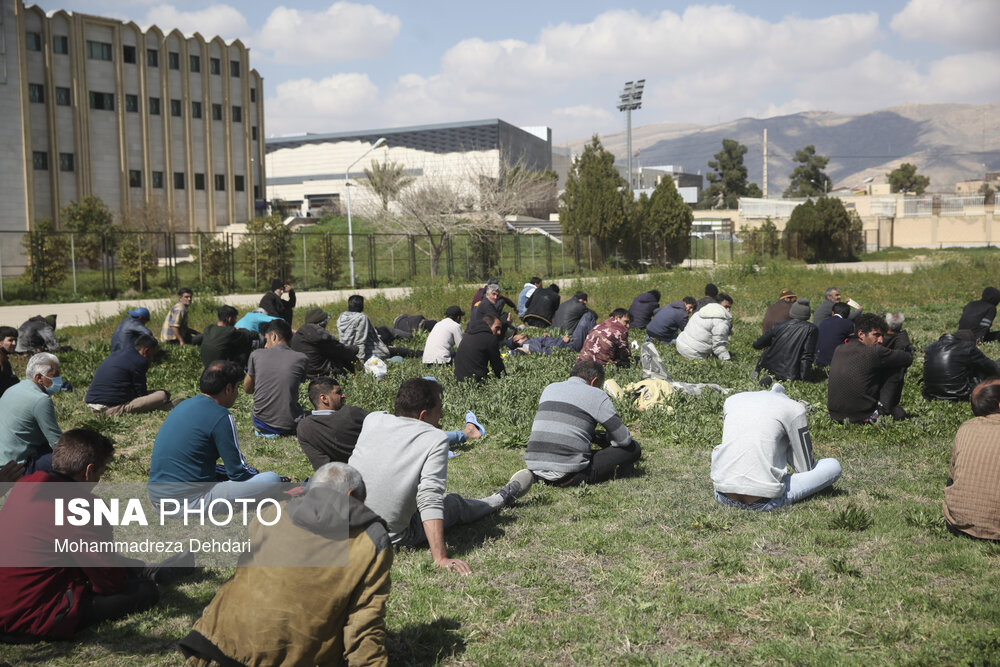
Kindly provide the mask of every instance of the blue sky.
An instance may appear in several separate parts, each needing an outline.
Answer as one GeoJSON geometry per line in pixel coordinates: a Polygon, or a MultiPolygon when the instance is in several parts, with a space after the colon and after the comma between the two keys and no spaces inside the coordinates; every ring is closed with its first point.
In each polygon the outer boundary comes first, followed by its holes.
{"type": "Polygon", "coordinates": [[[821,3],[773,1],[714,4],[636,1],[617,6],[586,0],[561,3],[518,0],[503,2],[334,2],[290,0],[286,3],[127,0],[46,0],[39,3],[46,11],[60,8],[238,39],[251,46],[251,63],[265,79],[266,135],[306,132],[330,132],[498,117],[521,126],[549,125],[557,142],[622,130],[625,120],[615,107],[623,82],[644,77],[647,82],[642,110],[633,113],[633,125],[666,122],[712,124],[747,116],[766,117],[814,109],[851,113],[910,103],[1000,102],[1000,0],[898,0],[821,3]]]}

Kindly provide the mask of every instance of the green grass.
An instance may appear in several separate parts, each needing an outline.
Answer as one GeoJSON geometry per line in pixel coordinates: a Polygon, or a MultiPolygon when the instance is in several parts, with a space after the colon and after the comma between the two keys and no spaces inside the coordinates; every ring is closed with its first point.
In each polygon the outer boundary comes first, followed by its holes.
{"type": "MultiPolygon", "coordinates": [[[[815,455],[838,457],[845,472],[833,489],[793,507],[762,515],[722,507],[713,500],[709,474],[710,450],[720,440],[722,396],[674,397],[673,412],[657,409],[641,413],[620,402],[617,407],[645,449],[638,476],[592,487],[563,490],[537,485],[515,508],[448,534],[449,552],[471,564],[473,576],[461,579],[433,567],[427,549],[406,549],[397,554],[388,609],[389,647],[392,664],[727,664],[736,663],[847,664],[983,664],[996,662],[1000,643],[1000,548],[948,535],[940,510],[954,432],[971,414],[968,404],[924,401],[919,390],[922,362],[918,356],[908,375],[902,403],[916,418],[864,427],[836,425],[825,416],[826,384],[787,383],[789,396],[809,402],[815,455]]],[[[692,362],[663,347],[663,362],[678,380],[714,382],[740,390],[755,390],[753,340],[759,332],[763,310],[786,285],[817,303],[831,282],[871,311],[902,310],[915,345],[923,347],[954,327],[963,304],[979,295],[986,277],[998,275],[1000,260],[995,253],[967,252],[909,275],[848,274],[835,277],[779,262],[758,273],[740,263],[708,274],[675,270],[646,283],[623,275],[566,287],[563,293],[585,288],[600,316],[654,286],[669,299],[700,294],[709,278],[735,297],[734,363],[692,362]]],[[[517,469],[542,387],[565,378],[574,356],[566,353],[547,358],[511,358],[506,377],[473,391],[458,387],[446,368],[435,373],[445,386],[445,428],[459,428],[465,409],[473,408],[489,429],[488,437],[467,445],[450,465],[449,490],[475,497],[494,491],[517,469]]],[[[5,648],[0,661],[63,664],[181,664],[175,646],[231,571],[211,570],[164,593],[160,608],[83,634],[77,642],[5,648]]],[[[61,331],[78,350],[64,356],[64,372],[79,389],[55,399],[62,427],[95,424],[115,439],[119,452],[107,475],[111,480],[141,480],[147,472],[152,443],[163,416],[141,415],[95,421],[81,401],[91,373],[106,353],[113,322],[61,331]]],[[[249,463],[302,479],[312,471],[293,440],[266,440],[252,436],[249,397],[241,396],[234,410],[249,463]]],[[[442,284],[421,286],[403,303],[371,298],[365,308],[378,325],[405,311],[437,317],[453,302],[467,308],[472,293],[442,284]]],[[[391,367],[384,383],[362,374],[345,382],[348,401],[369,409],[389,409],[400,380],[427,373],[416,359],[391,367]]],[[[149,385],[192,395],[200,367],[195,349],[172,349],[169,360],[152,368],[149,385]]],[[[191,312],[191,324],[200,329],[211,320],[213,304],[201,298],[191,312]]],[[[609,371],[622,385],[640,378],[639,369],[609,371]]],[[[1000,343],[984,347],[990,357],[1000,356],[1000,343]]],[[[334,314],[346,304],[328,304],[334,314]]]]}

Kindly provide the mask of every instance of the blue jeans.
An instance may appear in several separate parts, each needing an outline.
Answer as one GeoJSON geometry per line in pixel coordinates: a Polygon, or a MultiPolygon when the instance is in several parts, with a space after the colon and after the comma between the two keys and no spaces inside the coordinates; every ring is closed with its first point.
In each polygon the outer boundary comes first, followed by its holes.
{"type": "Polygon", "coordinates": [[[830,486],[840,478],[842,469],[837,459],[830,458],[817,460],[813,469],[807,472],[786,474],[782,480],[785,487],[783,495],[775,498],[765,498],[749,504],[735,501],[717,491],[715,493],[716,500],[724,505],[737,508],[759,511],[769,511],[798,502],[830,486]]]}
{"type": "Polygon", "coordinates": [[[231,501],[242,498],[256,498],[273,497],[280,491],[281,477],[273,472],[262,472],[245,481],[227,481],[216,484],[202,497],[206,507],[215,499],[224,498],[231,501]]]}

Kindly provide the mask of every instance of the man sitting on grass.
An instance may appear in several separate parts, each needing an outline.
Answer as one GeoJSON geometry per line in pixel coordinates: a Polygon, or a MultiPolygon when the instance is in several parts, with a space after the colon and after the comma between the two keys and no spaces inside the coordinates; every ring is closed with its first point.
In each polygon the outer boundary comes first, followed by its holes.
{"type": "Polygon", "coordinates": [[[217,311],[217,323],[208,325],[203,335],[200,350],[202,362],[206,368],[212,361],[221,360],[227,360],[235,362],[241,367],[245,367],[257,336],[252,332],[235,326],[238,315],[238,311],[234,307],[227,305],[222,305],[217,311]]]}
{"type": "Polygon", "coordinates": [[[974,417],[964,422],[956,433],[944,495],[943,514],[949,531],[955,535],[1000,542],[1000,486],[996,483],[1000,472],[1000,378],[993,377],[977,385],[970,398],[974,417]]]}
{"type": "Polygon", "coordinates": [[[365,505],[365,484],[357,470],[341,463],[328,463],[315,472],[304,494],[285,503],[279,516],[274,508],[264,509],[264,520],[277,522],[264,527],[255,520],[250,529],[251,553],[206,607],[190,633],[180,641],[180,649],[192,665],[387,665],[385,615],[390,588],[390,569],[395,555],[383,520],[365,505]],[[296,567],[299,562],[317,566],[296,567]]]}
{"type": "Polygon", "coordinates": [[[303,417],[303,411],[298,402],[298,387],[306,378],[308,359],[305,354],[293,350],[287,345],[292,336],[291,327],[283,320],[274,320],[268,324],[265,333],[265,348],[251,352],[243,385],[245,392],[254,396],[252,419],[257,435],[271,438],[295,433],[297,422],[303,417]]]}
{"type": "Polygon", "coordinates": [[[37,470],[50,470],[52,449],[62,434],[57,418],[52,398],[62,390],[63,380],[61,376],[59,359],[51,353],[44,352],[33,355],[28,361],[25,373],[26,378],[7,390],[0,399],[0,463],[14,462],[23,464],[26,472],[31,473],[37,470]]]}
{"type": "Polygon", "coordinates": [[[641,457],[641,449],[617,414],[610,398],[601,388],[605,377],[604,366],[594,361],[577,361],[568,380],[550,384],[543,390],[524,457],[526,465],[533,475],[547,484],[564,487],[603,482],[618,476],[625,476],[634,473],[634,463],[641,457]],[[599,422],[606,430],[598,435],[595,427],[599,422]],[[601,449],[592,450],[592,444],[597,444],[601,449]]]}
{"type": "Polygon", "coordinates": [[[118,416],[124,414],[149,412],[162,409],[169,410],[171,406],[170,393],[165,390],[148,390],[147,385],[147,374],[150,362],[155,358],[158,347],[156,339],[151,335],[142,334],[136,339],[132,348],[124,348],[109,355],[98,367],[85,397],[85,403],[96,413],[103,413],[109,416],[118,416]]]}
{"type": "Polygon", "coordinates": [[[343,344],[334,338],[326,328],[330,318],[329,314],[317,307],[306,312],[305,323],[296,330],[291,339],[291,348],[306,355],[308,359],[307,377],[312,378],[351,373],[357,367],[357,347],[343,344]]]}
{"type": "Polygon", "coordinates": [[[781,384],[774,384],[769,391],[743,392],[726,398],[723,410],[724,424],[722,442],[712,451],[711,474],[716,499],[722,504],[743,509],[767,511],[800,501],[832,485],[841,476],[841,466],[837,460],[829,458],[814,462],[805,406],[787,397],[781,384]],[[788,473],[789,462],[796,472],[788,473]]]}
{"type": "Polygon", "coordinates": [[[367,505],[387,522],[391,541],[398,546],[416,546],[426,542],[436,565],[463,575],[471,574],[469,566],[461,560],[448,558],[445,541],[445,530],[453,526],[474,522],[505,507],[511,506],[531,488],[533,477],[528,470],[517,471],[496,493],[481,499],[467,499],[457,494],[446,494],[449,438],[439,427],[443,412],[441,384],[432,379],[414,378],[402,383],[395,399],[395,415],[376,411],[367,417],[349,462],[365,479],[368,492],[367,505]]]}
{"type": "Polygon", "coordinates": [[[631,360],[628,339],[628,334],[632,318],[629,312],[623,308],[618,308],[611,313],[608,319],[595,326],[587,335],[576,361],[594,361],[603,366],[611,363],[620,367],[629,367],[631,360]]]}
{"type": "Polygon", "coordinates": [[[127,316],[119,323],[112,335],[110,352],[115,352],[121,349],[127,349],[133,347],[136,339],[141,335],[153,335],[152,331],[146,326],[150,319],[150,314],[148,309],[144,307],[138,307],[127,312],[127,316]]]}

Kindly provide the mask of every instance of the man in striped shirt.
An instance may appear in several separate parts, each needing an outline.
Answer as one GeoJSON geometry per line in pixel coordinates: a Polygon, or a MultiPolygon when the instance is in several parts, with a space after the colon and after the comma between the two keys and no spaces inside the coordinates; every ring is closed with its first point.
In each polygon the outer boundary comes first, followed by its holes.
{"type": "Polygon", "coordinates": [[[600,388],[604,382],[604,366],[594,361],[577,361],[568,380],[550,384],[543,390],[524,458],[528,469],[539,479],[550,485],[575,486],[584,483],[593,484],[632,473],[634,464],[641,456],[641,449],[617,414],[609,396],[600,388]],[[606,431],[598,433],[595,426],[600,422],[606,431]],[[593,451],[592,444],[596,444],[601,448],[593,451]]]}

